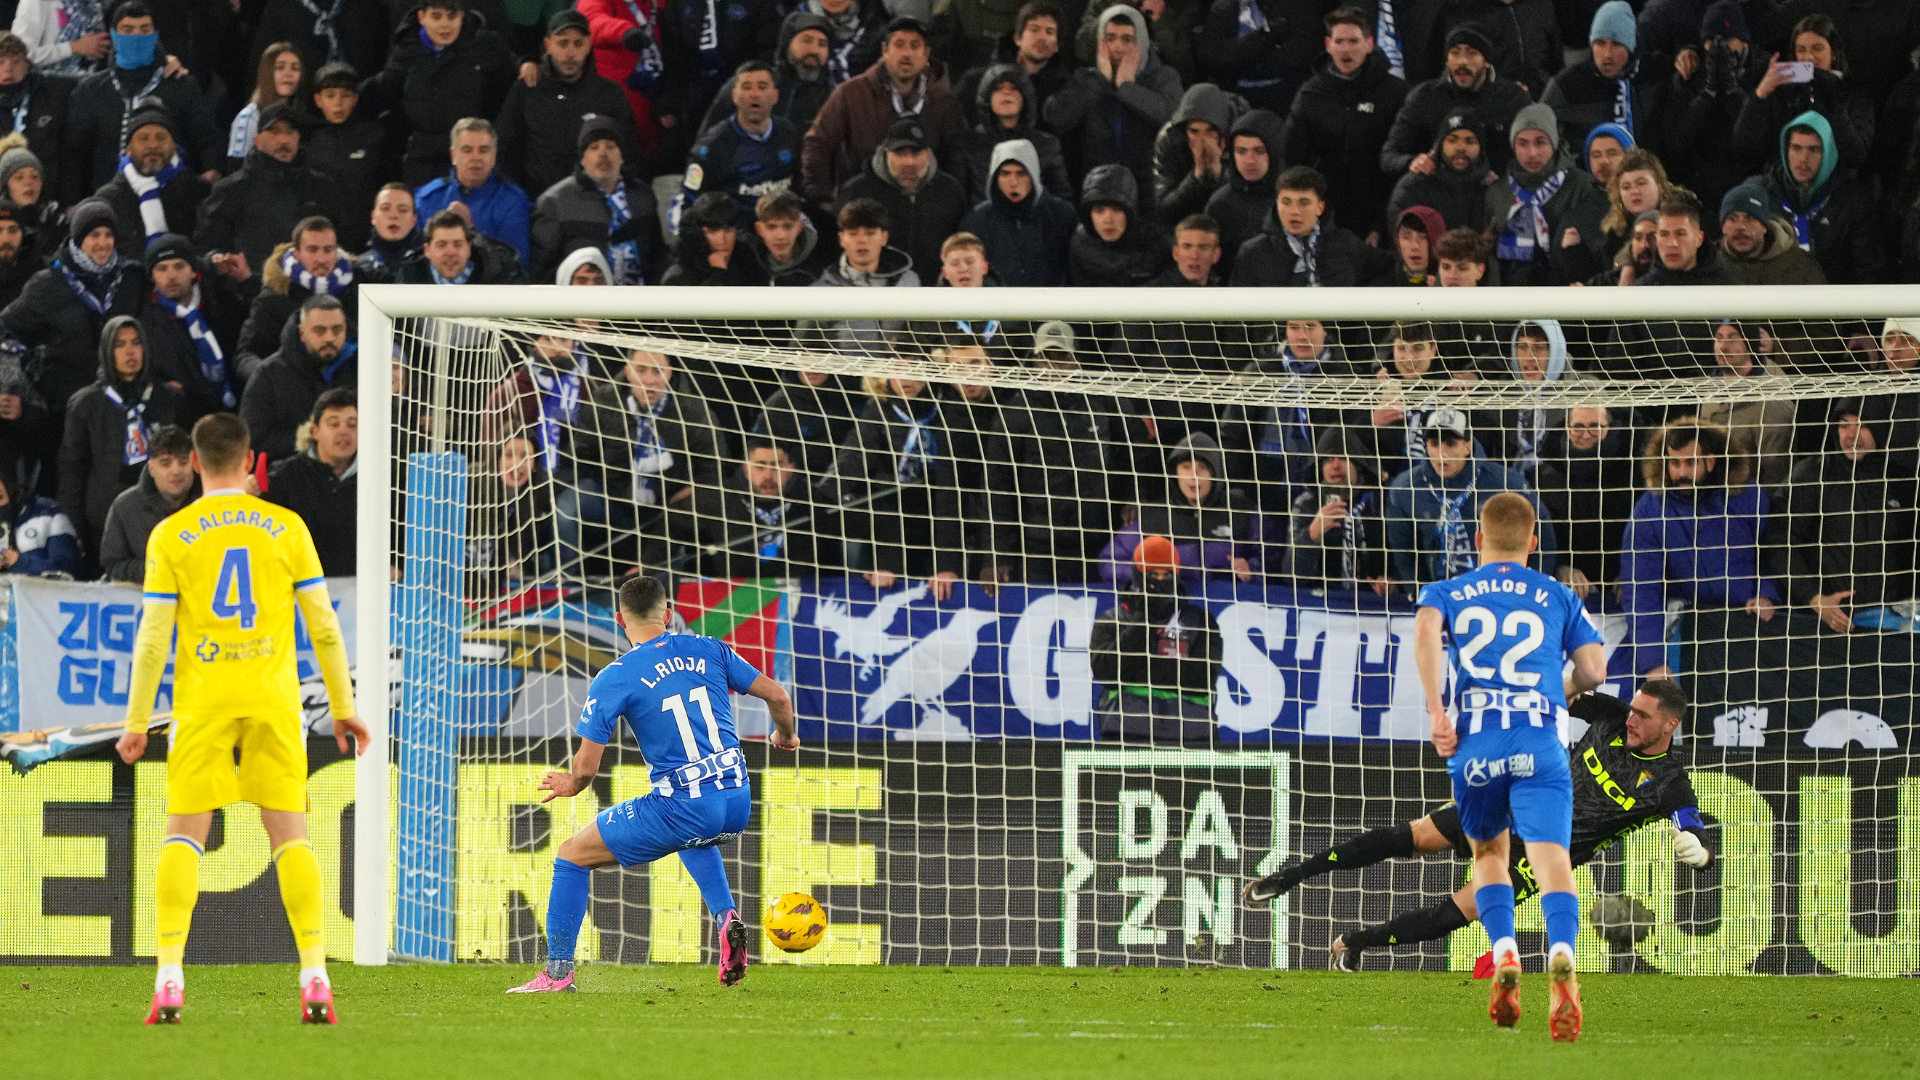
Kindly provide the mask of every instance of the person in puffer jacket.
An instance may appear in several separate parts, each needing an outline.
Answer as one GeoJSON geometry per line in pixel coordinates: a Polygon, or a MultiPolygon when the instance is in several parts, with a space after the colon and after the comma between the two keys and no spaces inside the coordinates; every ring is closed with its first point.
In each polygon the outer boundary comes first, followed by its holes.
{"type": "Polygon", "coordinates": [[[1170,257],[1170,242],[1154,221],[1140,214],[1137,183],[1132,172],[1120,165],[1102,165],[1089,173],[1081,190],[1080,224],[1070,243],[1071,280],[1073,285],[1087,287],[1133,287],[1145,284],[1160,272],[1170,257]]]}
{"type": "Polygon", "coordinates": [[[1071,203],[1047,193],[1041,174],[1042,165],[1033,143],[1023,138],[1000,143],[992,152],[985,197],[960,221],[960,230],[980,237],[988,262],[1005,286],[1055,286],[1067,284],[1069,270],[1067,254],[1075,227],[1075,214],[1071,203]]]}
{"type": "Polygon", "coordinates": [[[970,199],[978,196],[985,190],[994,168],[990,161],[996,148],[1004,142],[1023,139],[1033,144],[1040,166],[1032,175],[1055,194],[1072,191],[1060,139],[1038,126],[1039,104],[1032,81],[1017,63],[992,64],[981,76],[973,105],[979,121],[969,130],[950,139],[941,148],[941,168],[958,180],[970,199]]]}

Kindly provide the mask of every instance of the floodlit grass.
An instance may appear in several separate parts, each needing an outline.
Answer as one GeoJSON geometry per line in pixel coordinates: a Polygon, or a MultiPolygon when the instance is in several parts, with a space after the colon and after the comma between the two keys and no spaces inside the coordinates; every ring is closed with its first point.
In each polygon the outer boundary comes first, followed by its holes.
{"type": "Polygon", "coordinates": [[[579,995],[505,997],[501,991],[533,974],[530,967],[454,966],[336,967],[339,1028],[302,1028],[291,966],[190,968],[187,1018],[179,1028],[145,1028],[151,968],[0,968],[0,1074],[10,1077],[330,1078],[627,1076],[738,1077],[1323,1077],[1581,1076],[1675,1080],[1826,1076],[1920,1078],[1920,986],[1913,980],[1587,976],[1587,1031],[1576,1046],[1554,1046],[1544,1030],[1546,980],[1529,976],[1523,1020],[1515,1031],[1497,1031],[1484,1016],[1488,984],[1442,974],[1135,969],[832,968],[755,967],[741,987],[721,989],[709,967],[591,966],[581,969],[579,995]]]}

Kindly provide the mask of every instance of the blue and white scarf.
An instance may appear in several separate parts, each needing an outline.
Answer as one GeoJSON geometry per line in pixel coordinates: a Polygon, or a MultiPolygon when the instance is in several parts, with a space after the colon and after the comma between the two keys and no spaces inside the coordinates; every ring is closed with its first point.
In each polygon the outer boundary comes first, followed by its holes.
{"type": "Polygon", "coordinates": [[[257,101],[249,101],[236,115],[230,126],[229,140],[225,155],[229,158],[245,158],[252,147],[258,128],[260,106],[257,101]]]}
{"type": "Polygon", "coordinates": [[[1341,526],[1342,582],[1357,587],[1359,583],[1360,555],[1367,543],[1366,518],[1375,497],[1374,491],[1367,491],[1360,494],[1351,506],[1341,526]]]}
{"type": "Polygon", "coordinates": [[[908,428],[896,459],[896,482],[902,486],[923,484],[928,482],[939,456],[939,438],[934,426],[939,417],[939,408],[937,402],[931,404],[923,416],[917,417],[899,403],[891,404],[891,410],[897,419],[908,428]]]}
{"type": "Polygon", "coordinates": [[[326,43],[326,62],[341,62],[347,59],[338,31],[338,22],[345,0],[334,0],[329,8],[324,11],[311,0],[297,0],[314,19],[311,34],[316,38],[324,39],[326,43]]]}
{"type": "Polygon", "coordinates": [[[1448,499],[1443,486],[1434,486],[1434,493],[1441,503],[1441,513],[1437,527],[1442,546],[1440,577],[1447,578],[1470,571],[1478,565],[1478,556],[1473,543],[1473,529],[1469,527],[1465,509],[1476,493],[1475,461],[1469,460],[1462,466],[1467,472],[1467,488],[1457,496],[1448,499]]]}
{"type": "MultiPolygon", "coordinates": [[[[1270,32],[1271,27],[1267,16],[1257,0],[1238,0],[1237,36],[1242,37],[1259,32],[1270,32]]],[[[1276,77],[1244,77],[1236,79],[1236,86],[1243,89],[1253,89],[1277,85],[1281,80],[1276,77]]]]}
{"type": "Polygon", "coordinates": [[[624,0],[628,12],[638,28],[644,32],[647,40],[645,47],[636,54],[635,66],[624,80],[628,88],[638,93],[649,96],[656,90],[664,68],[663,56],[658,44],[658,35],[644,9],[634,0],[624,0]]]}
{"type": "Polygon", "coordinates": [[[1621,127],[1630,135],[1634,135],[1634,126],[1632,102],[1632,79],[1637,71],[1638,59],[1637,55],[1631,58],[1628,67],[1616,81],[1613,123],[1621,127]]]}
{"type": "Polygon", "coordinates": [[[1316,223],[1314,229],[1304,240],[1289,233],[1285,233],[1286,240],[1296,257],[1293,273],[1297,276],[1304,276],[1309,287],[1316,287],[1321,285],[1317,269],[1317,245],[1321,235],[1321,226],[1316,223]]]}
{"type": "MultiPolygon", "coordinates": [[[[58,17],[59,23],[58,43],[68,44],[88,35],[105,32],[104,15],[100,5],[93,0],[60,0],[58,17]]],[[[44,70],[68,74],[83,74],[97,66],[98,61],[68,51],[68,55],[41,67],[44,70]]]]}
{"type": "MultiPolygon", "coordinates": [[[[1298,482],[1296,464],[1311,465],[1314,442],[1310,410],[1303,405],[1269,407],[1268,422],[1263,429],[1257,451],[1262,454],[1278,458],[1284,463],[1290,482],[1298,482]]],[[[1300,360],[1283,351],[1281,357],[1290,386],[1296,393],[1303,392],[1302,377],[1318,372],[1321,358],[1328,356],[1331,350],[1326,348],[1319,358],[1300,360]]]]}
{"type": "Polygon", "coordinates": [[[20,92],[20,99],[13,111],[13,122],[11,130],[16,133],[25,134],[31,99],[30,85],[23,81],[20,92]]]}
{"type": "Polygon", "coordinates": [[[338,295],[351,285],[354,279],[351,261],[337,256],[333,268],[323,275],[314,275],[299,262],[294,247],[289,247],[280,258],[280,268],[294,282],[314,295],[338,295]]]}
{"type": "Polygon", "coordinates": [[[445,276],[429,261],[428,266],[433,282],[440,285],[463,285],[467,283],[473,273],[473,264],[471,259],[463,268],[459,274],[450,278],[445,276]]]}
{"type": "Polygon", "coordinates": [[[758,554],[761,559],[768,560],[782,558],[786,549],[786,535],[784,527],[784,519],[792,504],[783,501],[772,509],[755,504],[752,510],[760,527],[757,537],[758,554]]]}
{"type": "Polygon", "coordinates": [[[1497,246],[1498,259],[1529,262],[1548,251],[1550,244],[1544,207],[1556,194],[1566,179],[1567,171],[1563,169],[1547,177],[1536,191],[1529,191],[1509,176],[1506,180],[1514,199],[1506,218],[1497,246]]]}
{"type": "Polygon", "coordinates": [[[913,97],[910,104],[890,78],[888,84],[893,109],[897,118],[919,115],[925,106],[927,98],[928,76],[923,71],[914,84],[913,97]]]}
{"type": "Polygon", "coordinates": [[[1812,218],[1820,213],[1830,198],[1830,193],[1803,212],[1797,211],[1790,201],[1783,200],[1781,205],[1791,219],[1795,230],[1798,248],[1811,252],[1812,238],[1810,228],[1812,218]]]}
{"type": "Polygon", "coordinates": [[[176,303],[154,292],[155,300],[166,305],[186,326],[196,349],[203,377],[220,391],[222,404],[229,409],[236,407],[237,399],[231,388],[228,369],[221,346],[202,315],[200,286],[196,281],[187,304],[176,303]]]}
{"type": "MultiPolygon", "coordinates": [[[[139,91],[122,97],[124,108],[121,117],[118,144],[122,149],[126,146],[130,121],[139,104],[157,90],[165,74],[164,64],[156,64],[153,74],[139,91]]],[[[118,71],[113,73],[114,87],[118,88],[118,71]]]]}
{"type": "Polygon", "coordinates": [[[662,502],[660,479],[674,464],[675,458],[658,433],[658,422],[668,402],[668,395],[663,393],[649,409],[640,407],[635,396],[629,393],[627,397],[627,407],[634,420],[634,437],[632,453],[633,501],[638,506],[653,506],[662,502]]]}
{"type": "Polygon", "coordinates": [[[131,405],[125,402],[116,388],[109,384],[105,389],[105,394],[109,401],[124,414],[126,430],[123,448],[123,465],[131,466],[143,463],[148,459],[148,427],[145,420],[145,411],[151,396],[152,386],[148,383],[135,403],[131,405]]]}
{"type": "Polygon", "coordinates": [[[75,243],[69,239],[51,265],[60,272],[67,284],[85,305],[98,315],[105,316],[113,306],[121,276],[119,272],[121,261],[117,248],[112,251],[105,263],[96,263],[75,243]],[[104,284],[104,293],[97,295],[91,288],[96,284],[104,284]]]}
{"type": "Polygon", "coordinates": [[[538,395],[540,416],[538,421],[539,447],[546,470],[550,475],[557,470],[562,427],[576,422],[588,367],[587,356],[576,349],[574,369],[570,372],[554,372],[533,359],[528,360],[528,373],[538,395]]]}
{"type": "MultiPolygon", "coordinates": [[[[611,285],[633,285],[642,283],[644,271],[640,247],[637,238],[609,244],[607,253],[612,275],[611,285]]],[[[623,179],[610,191],[604,193],[609,212],[609,235],[616,233],[631,222],[632,216],[625,183],[623,179]]]]}
{"type": "Polygon", "coordinates": [[[1386,59],[1391,75],[1405,79],[1404,57],[1402,46],[1397,33],[1397,26],[1393,8],[1394,0],[1379,0],[1376,37],[1376,44],[1386,59]]]}
{"type": "Polygon", "coordinates": [[[151,177],[141,174],[124,152],[119,159],[119,170],[138,197],[142,223],[148,243],[158,236],[171,231],[161,199],[163,189],[182,173],[186,167],[177,151],[158,173],[151,177]]]}

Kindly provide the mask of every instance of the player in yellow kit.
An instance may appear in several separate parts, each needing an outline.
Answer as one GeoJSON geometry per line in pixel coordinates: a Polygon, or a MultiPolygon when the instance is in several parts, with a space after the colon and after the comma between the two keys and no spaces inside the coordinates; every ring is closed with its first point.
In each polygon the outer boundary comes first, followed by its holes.
{"type": "Polygon", "coordinates": [[[197,873],[214,810],[241,801],[258,804],[272,847],[281,895],[299,949],[302,1022],[337,1023],[325,962],[320,866],[306,838],[306,748],[295,653],[295,608],[299,606],[320,664],[342,754],[351,734],[364,752],[369,735],[356,715],[347,655],[310,534],[297,514],[245,493],[250,434],[240,418],[223,413],[203,417],[194,427],[192,465],[201,474],[205,495],[156,525],[147,545],[143,620],[137,635],[126,725],[117,750],[129,764],[143,756],[160,679],[177,628],[167,785],[168,833],[160,854],[156,884],[157,976],[148,1024],[178,1022],[184,999],[183,955],[197,893],[197,873]]]}

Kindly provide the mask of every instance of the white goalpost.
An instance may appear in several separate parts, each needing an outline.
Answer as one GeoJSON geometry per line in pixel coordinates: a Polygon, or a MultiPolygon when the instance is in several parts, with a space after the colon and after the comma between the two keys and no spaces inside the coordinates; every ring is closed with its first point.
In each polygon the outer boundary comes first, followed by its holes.
{"type": "MultiPolygon", "coordinates": [[[[1920,974],[1920,586],[1920,286],[1409,289],[837,289],[363,285],[358,318],[357,703],[373,739],[355,766],[351,874],[354,963],[539,960],[552,851],[597,810],[647,791],[645,762],[616,743],[592,792],[542,806],[533,785],[566,758],[588,680],[624,647],[611,625],[611,595],[628,572],[661,576],[688,631],[721,637],[795,693],[806,744],[797,756],[764,747],[765,715],[736,702],[757,803],[748,831],[723,850],[743,914],[796,889],[821,898],[832,921],[825,944],[792,958],[756,943],[757,962],[1318,966],[1333,935],[1441,900],[1461,882],[1464,864],[1443,856],[1327,875],[1258,910],[1238,902],[1240,884],[1366,830],[1417,818],[1450,798],[1445,766],[1426,749],[1411,651],[1412,589],[1454,567],[1486,484],[1528,491],[1542,516],[1541,568],[1577,587],[1609,638],[1609,693],[1626,697],[1650,669],[1670,668],[1695,702],[1675,744],[1715,838],[1715,865],[1700,875],[1671,861],[1664,818],[1599,851],[1579,876],[1584,905],[1622,895],[1652,915],[1625,943],[1583,942],[1582,967],[1698,973],[1920,974]],[[1663,462],[1690,447],[1718,462],[1682,491],[1663,462]],[[1160,558],[1176,560],[1172,608],[1141,590],[1160,558]]],[[[582,960],[700,962],[714,947],[696,889],[673,860],[596,875],[582,960]]],[[[1371,967],[1458,969],[1480,951],[1461,939],[1369,953],[1371,967]]]]}

